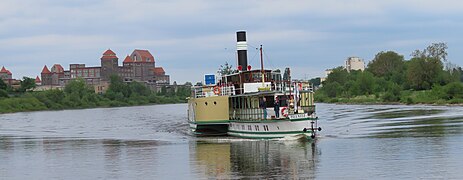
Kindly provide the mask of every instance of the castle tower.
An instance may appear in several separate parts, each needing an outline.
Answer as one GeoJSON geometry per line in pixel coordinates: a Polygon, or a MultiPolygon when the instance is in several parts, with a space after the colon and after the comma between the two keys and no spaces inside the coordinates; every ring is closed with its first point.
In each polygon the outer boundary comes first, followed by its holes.
{"type": "Polygon", "coordinates": [[[52,85],[52,74],[46,65],[45,65],[41,73],[42,85],[52,85]]]}
{"type": "Polygon", "coordinates": [[[36,76],[35,82],[37,86],[43,85],[42,84],[42,82],[40,78],[38,77],[40,76],[36,76]]]}
{"type": "Polygon", "coordinates": [[[154,74],[152,70],[155,66],[155,60],[152,54],[147,50],[145,50],[135,49],[130,56],[130,57],[133,62],[133,68],[132,66],[134,79],[135,79],[139,81],[151,81],[155,80],[154,74]]]}
{"type": "Polygon", "coordinates": [[[102,80],[104,80],[109,81],[111,75],[117,75],[118,73],[118,58],[114,52],[111,50],[109,49],[104,52],[102,57],[101,58],[101,76],[102,80]]]}

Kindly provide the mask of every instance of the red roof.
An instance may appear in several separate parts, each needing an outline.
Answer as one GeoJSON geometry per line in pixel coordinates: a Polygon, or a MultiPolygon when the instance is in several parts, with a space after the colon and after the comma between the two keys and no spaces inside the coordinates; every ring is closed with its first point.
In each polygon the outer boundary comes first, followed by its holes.
{"type": "Polygon", "coordinates": [[[7,68],[5,68],[4,65],[0,71],[0,73],[7,73],[9,71],[5,69],[7,68]]]}
{"type": "Polygon", "coordinates": [[[134,61],[129,57],[131,56],[127,55],[123,62],[124,63],[131,63],[134,61]]]}
{"type": "Polygon", "coordinates": [[[54,64],[52,68],[51,69],[52,72],[55,73],[63,73],[64,72],[64,68],[59,64],[54,64]]]}
{"type": "Polygon", "coordinates": [[[40,76],[36,76],[35,82],[37,83],[41,83],[41,81],[39,77],[40,76]]]}
{"type": "Polygon", "coordinates": [[[155,75],[164,75],[165,73],[164,69],[161,67],[156,67],[152,69],[155,75]]]}
{"type": "Polygon", "coordinates": [[[42,74],[50,74],[51,73],[47,67],[46,65],[45,65],[41,73],[42,74]]]}
{"type": "Polygon", "coordinates": [[[106,50],[103,54],[105,56],[112,56],[110,55],[114,56],[117,55],[111,50],[110,49],[106,50]]]}
{"type": "Polygon", "coordinates": [[[137,59],[134,59],[134,62],[154,62],[154,58],[151,53],[147,50],[143,50],[135,49],[133,53],[131,54],[133,55],[135,54],[140,56],[142,57],[137,57],[137,59]],[[149,57],[149,61],[148,59],[149,57]]]}
{"type": "Polygon", "coordinates": [[[8,70],[7,69],[7,74],[10,75],[12,75],[12,73],[8,70]]]}
{"type": "Polygon", "coordinates": [[[116,54],[111,50],[109,49],[107,50],[103,53],[102,59],[108,59],[117,58],[116,54]]]}

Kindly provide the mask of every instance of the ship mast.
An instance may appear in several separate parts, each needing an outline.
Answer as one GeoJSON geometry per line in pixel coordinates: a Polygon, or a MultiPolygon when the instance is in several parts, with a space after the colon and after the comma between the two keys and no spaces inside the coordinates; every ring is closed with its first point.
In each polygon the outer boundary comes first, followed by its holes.
{"type": "Polygon", "coordinates": [[[262,45],[260,45],[260,55],[261,65],[262,83],[262,87],[265,87],[265,74],[263,62],[263,56],[262,45]]]}

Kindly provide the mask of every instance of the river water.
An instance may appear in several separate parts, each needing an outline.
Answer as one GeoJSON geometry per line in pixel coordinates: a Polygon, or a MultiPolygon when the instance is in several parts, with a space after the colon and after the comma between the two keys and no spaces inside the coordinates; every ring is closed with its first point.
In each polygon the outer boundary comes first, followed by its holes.
{"type": "Polygon", "coordinates": [[[243,178],[260,179],[398,179],[463,179],[463,107],[384,105],[348,105],[318,104],[317,113],[320,118],[319,125],[323,128],[316,142],[280,140],[251,140],[227,137],[193,137],[188,132],[189,128],[186,119],[186,104],[128,107],[17,113],[0,115],[0,179],[175,179],[239,179],[243,178]]]}

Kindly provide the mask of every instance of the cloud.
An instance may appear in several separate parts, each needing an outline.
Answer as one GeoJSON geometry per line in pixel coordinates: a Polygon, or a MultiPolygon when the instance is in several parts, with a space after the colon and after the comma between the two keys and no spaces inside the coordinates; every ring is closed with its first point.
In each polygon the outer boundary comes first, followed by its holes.
{"type": "MultiPolygon", "coordinates": [[[[369,0],[351,0],[347,1],[331,0],[318,1],[314,0],[281,1],[275,0],[264,1],[256,0],[220,1],[192,0],[155,1],[147,0],[104,0],[100,1],[86,0],[81,1],[65,0],[28,0],[24,1],[4,0],[0,2],[0,65],[6,65],[19,76],[30,74],[31,69],[40,69],[43,64],[61,63],[65,66],[70,62],[77,62],[89,64],[98,64],[102,52],[108,48],[113,49],[121,58],[136,48],[150,50],[157,59],[157,64],[161,65],[175,78],[187,80],[195,70],[208,73],[226,61],[233,64],[235,60],[235,31],[241,29],[247,30],[249,44],[255,47],[263,43],[270,64],[274,67],[299,66],[292,71],[298,75],[323,73],[324,69],[342,64],[347,56],[356,55],[368,59],[374,56],[380,50],[394,50],[407,55],[414,49],[422,49],[432,41],[447,41],[452,52],[448,56],[460,60],[463,56],[458,49],[463,42],[459,34],[463,29],[461,24],[463,1],[449,0],[434,1],[408,0],[373,1],[369,0]]],[[[253,57],[256,51],[249,49],[250,63],[256,63],[253,57]]],[[[198,81],[201,75],[189,81],[198,81]]]]}
{"type": "Polygon", "coordinates": [[[61,35],[50,34],[46,35],[42,35],[27,37],[9,38],[0,40],[0,47],[7,48],[23,48],[38,47],[42,48],[75,49],[83,49],[96,48],[101,47],[102,44],[110,44],[115,43],[114,39],[110,37],[98,36],[88,35],[90,36],[82,35],[61,35]]]}

